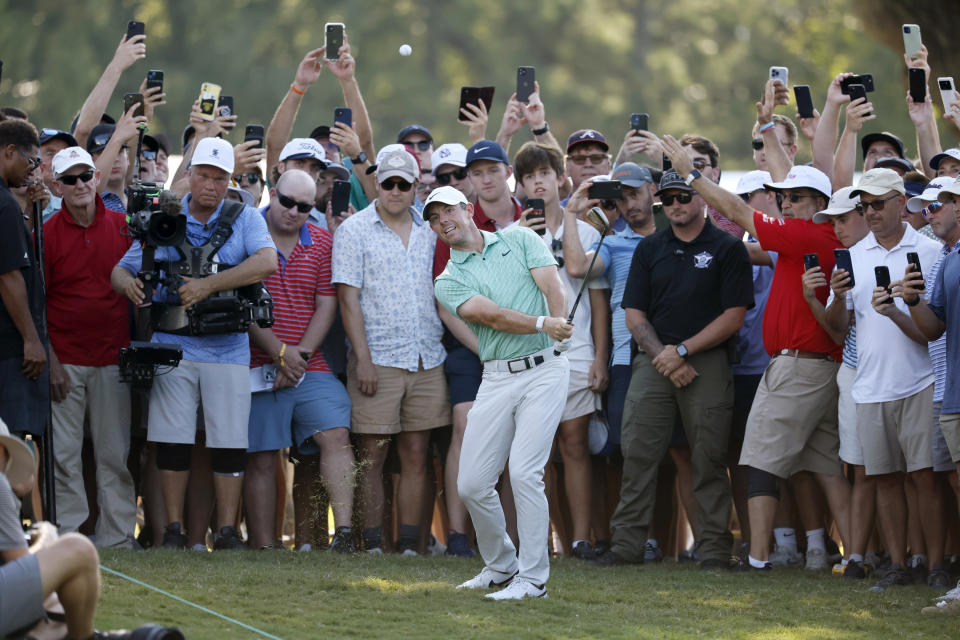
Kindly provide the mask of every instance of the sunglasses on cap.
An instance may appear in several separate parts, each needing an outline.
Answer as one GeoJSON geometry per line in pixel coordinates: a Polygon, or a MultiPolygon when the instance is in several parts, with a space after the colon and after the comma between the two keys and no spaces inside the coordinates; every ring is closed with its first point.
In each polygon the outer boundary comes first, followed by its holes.
{"type": "Polygon", "coordinates": [[[76,184],[78,180],[86,183],[93,179],[95,172],[92,170],[88,170],[76,175],[65,175],[58,178],[57,180],[63,184],[70,186],[72,186],[76,184]]]}
{"type": "Polygon", "coordinates": [[[924,218],[926,218],[931,215],[943,208],[944,204],[938,201],[932,202],[921,210],[921,213],[924,218]]]}
{"type": "Polygon", "coordinates": [[[255,185],[259,183],[260,179],[260,175],[256,173],[248,173],[235,176],[234,175],[234,179],[242,186],[245,181],[248,185],[255,185]]]}
{"type": "Polygon", "coordinates": [[[754,150],[762,150],[764,147],[764,141],[760,138],[755,138],[751,140],[751,145],[754,150]]]}
{"type": "Polygon", "coordinates": [[[108,133],[102,133],[92,138],[93,146],[103,146],[107,144],[112,136],[112,132],[108,133]]]}
{"type": "Polygon", "coordinates": [[[452,179],[455,179],[461,181],[467,178],[468,172],[466,168],[459,168],[453,171],[436,174],[437,183],[443,186],[449,185],[452,179]]]}
{"type": "Polygon", "coordinates": [[[895,195],[885,199],[868,202],[860,201],[855,207],[858,213],[865,214],[871,207],[875,212],[883,211],[887,202],[897,197],[897,195],[895,195]]]}
{"type": "Polygon", "coordinates": [[[398,179],[396,180],[389,179],[379,184],[384,191],[391,191],[395,188],[399,188],[400,192],[408,192],[413,185],[406,181],[398,179]]]}
{"type": "Polygon", "coordinates": [[[53,136],[61,133],[60,131],[56,129],[45,128],[41,130],[41,135],[48,136],[53,136]]]}
{"type": "Polygon", "coordinates": [[[152,150],[142,149],[141,154],[142,158],[149,161],[152,160],[156,160],[157,156],[157,152],[152,150]]]}
{"type": "Polygon", "coordinates": [[[680,204],[687,204],[691,202],[693,197],[693,194],[689,192],[682,192],[678,194],[665,194],[660,197],[661,203],[665,206],[672,206],[676,200],[680,204]]]}
{"type": "Polygon", "coordinates": [[[423,140],[416,142],[403,142],[402,144],[407,147],[411,149],[415,148],[421,151],[425,151],[429,150],[432,144],[429,140],[423,140]]]}
{"type": "Polygon", "coordinates": [[[309,213],[313,207],[313,203],[307,203],[299,202],[289,197],[278,192],[278,200],[280,205],[285,208],[288,209],[296,208],[299,213],[309,213]]]}

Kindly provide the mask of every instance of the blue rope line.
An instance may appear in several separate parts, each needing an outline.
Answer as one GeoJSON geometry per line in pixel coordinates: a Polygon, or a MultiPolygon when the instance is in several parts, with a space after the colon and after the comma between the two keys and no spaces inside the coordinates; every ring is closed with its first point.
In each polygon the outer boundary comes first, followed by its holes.
{"type": "Polygon", "coordinates": [[[106,567],[101,564],[100,567],[101,570],[127,580],[133,583],[157,592],[170,598],[182,603],[196,608],[204,612],[220,618],[273,640],[282,640],[281,638],[267,633],[249,625],[226,616],[194,603],[119,572],[106,567]]]}

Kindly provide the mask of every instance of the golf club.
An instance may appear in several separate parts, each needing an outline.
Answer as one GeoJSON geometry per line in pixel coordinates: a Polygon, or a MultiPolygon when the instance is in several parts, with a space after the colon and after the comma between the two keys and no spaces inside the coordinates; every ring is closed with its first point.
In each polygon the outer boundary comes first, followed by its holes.
{"type": "Polygon", "coordinates": [[[598,227],[600,232],[600,239],[589,266],[572,307],[567,320],[568,324],[572,322],[579,303],[589,280],[589,275],[592,270],[605,237],[609,226],[609,222],[606,216],[599,207],[593,207],[587,213],[585,217],[588,222],[598,227]]]}

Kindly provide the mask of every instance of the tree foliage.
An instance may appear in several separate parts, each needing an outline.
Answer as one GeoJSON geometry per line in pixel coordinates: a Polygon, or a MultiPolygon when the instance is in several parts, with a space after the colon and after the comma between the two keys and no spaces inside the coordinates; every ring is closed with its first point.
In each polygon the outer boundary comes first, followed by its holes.
{"type": "MultiPolygon", "coordinates": [[[[27,109],[38,125],[67,127],[114,52],[130,18],[147,23],[148,56],[124,75],[111,103],[111,114],[119,114],[122,93],[135,90],[148,69],[164,69],[168,104],[159,111],[152,129],[178,136],[202,81],[218,82],[234,99],[240,123],[268,123],[305,51],[323,44],[325,22],[344,21],[358,64],[358,78],[371,114],[378,146],[393,141],[396,130],[414,121],[429,127],[438,141],[467,141],[467,130],[455,120],[460,85],[496,84],[497,92],[487,135],[494,136],[520,65],[536,66],[549,121],[559,140],[577,128],[599,128],[616,147],[626,131],[630,112],[649,112],[651,128],[658,133],[698,132],[718,142],[727,168],[748,168],[750,163],[749,133],[755,116],[755,102],[771,65],[789,66],[791,84],[809,84],[819,109],[832,76],[842,71],[872,72],[878,82],[872,98],[879,116],[870,129],[898,131],[912,149],[912,127],[904,105],[905,79],[899,25],[867,21],[877,3],[859,0],[679,0],[670,4],[639,0],[517,0],[507,4],[474,0],[365,2],[290,0],[219,0],[210,3],[157,0],[79,0],[67,3],[54,0],[0,0],[0,57],[5,61],[0,103],[27,109]],[[403,42],[413,46],[413,56],[401,57],[397,50],[403,42]]],[[[305,98],[295,133],[304,136],[314,125],[328,123],[342,98],[334,78],[326,72],[305,98]]],[[[935,70],[945,65],[947,34],[934,11],[927,11],[931,24],[922,24],[925,42],[944,41],[930,52],[935,70]]]]}

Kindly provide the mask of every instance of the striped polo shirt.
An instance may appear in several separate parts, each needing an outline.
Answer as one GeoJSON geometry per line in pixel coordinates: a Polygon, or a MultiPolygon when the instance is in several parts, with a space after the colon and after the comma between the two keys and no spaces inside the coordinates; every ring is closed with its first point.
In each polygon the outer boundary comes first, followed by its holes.
{"type": "MultiPolygon", "coordinates": [[[[946,331],[936,340],[928,343],[928,349],[934,371],[935,380],[933,402],[943,402],[947,368],[947,335],[946,331]]],[[[951,252],[960,250],[960,240],[951,247],[945,244],[942,249],[942,256],[929,271],[925,276],[926,293],[925,298],[929,301],[930,293],[933,289],[944,258],[951,252]]]]}
{"type": "MultiPolygon", "coordinates": [[[[274,322],[272,329],[277,338],[289,346],[297,345],[307,328],[315,310],[316,296],[336,296],[336,291],[331,282],[331,266],[332,236],[326,231],[308,222],[301,227],[299,242],[289,257],[278,251],[279,269],[263,282],[273,299],[274,322]]],[[[251,341],[251,369],[272,362],[272,357],[251,341]]],[[[308,364],[307,371],[331,372],[321,349],[316,349],[308,364]]]]}
{"type": "MultiPolygon", "coordinates": [[[[599,258],[604,261],[605,268],[602,274],[611,285],[610,307],[612,314],[612,328],[613,350],[609,365],[631,365],[631,335],[625,325],[625,311],[621,304],[628,275],[634,252],[644,236],[627,227],[626,229],[606,238],[599,250],[599,258]]],[[[596,252],[599,241],[589,250],[596,252]]]]}

